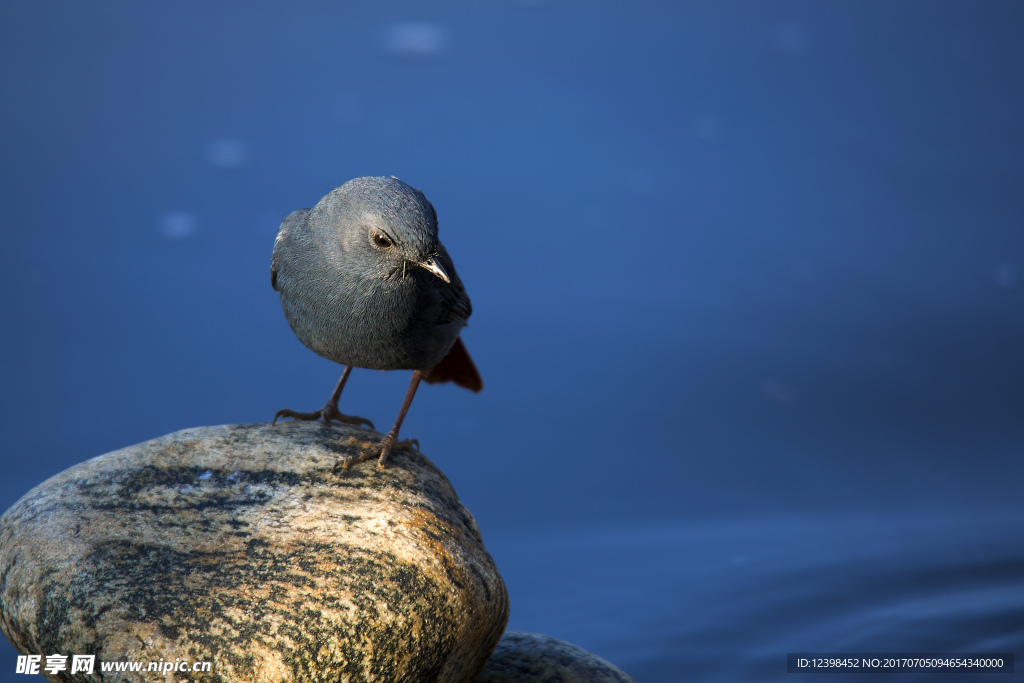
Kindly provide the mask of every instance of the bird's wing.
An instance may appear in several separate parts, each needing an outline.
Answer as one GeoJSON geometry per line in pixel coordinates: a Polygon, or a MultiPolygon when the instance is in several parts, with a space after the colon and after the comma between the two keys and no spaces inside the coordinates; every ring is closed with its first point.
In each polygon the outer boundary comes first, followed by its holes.
{"type": "Polygon", "coordinates": [[[273,288],[277,291],[277,276],[280,256],[279,247],[283,241],[287,240],[291,230],[304,219],[311,209],[306,208],[294,211],[284,218],[279,228],[275,241],[271,266],[271,283],[273,288]]]}
{"type": "Polygon", "coordinates": [[[453,283],[442,287],[442,311],[437,322],[442,324],[460,320],[467,320],[473,312],[470,300],[461,283],[453,283]]]}
{"type": "Polygon", "coordinates": [[[451,258],[442,244],[438,244],[438,259],[443,267],[450,277],[450,283],[445,283],[441,288],[442,308],[437,323],[444,324],[459,320],[466,321],[472,313],[471,302],[457,273],[451,258]]]}

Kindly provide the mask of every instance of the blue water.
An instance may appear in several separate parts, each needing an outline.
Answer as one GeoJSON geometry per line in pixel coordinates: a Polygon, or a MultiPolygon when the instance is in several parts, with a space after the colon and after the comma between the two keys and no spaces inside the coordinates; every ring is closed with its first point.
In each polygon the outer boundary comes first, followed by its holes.
{"type": "MultiPolygon", "coordinates": [[[[423,189],[438,209],[442,236],[473,299],[474,315],[463,337],[486,382],[479,396],[448,386],[422,388],[403,427],[446,472],[477,519],[512,593],[512,627],[565,637],[619,664],[641,681],[804,679],[784,672],[787,651],[1014,651],[1023,656],[1024,302],[1024,6],[1015,1],[742,1],[693,3],[470,0],[454,2],[204,4],[0,3],[0,193],[4,294],[0,301],[1,509],[45,478],[89,457],[185,427],[269,419],[277,409],[322,406],[341,369],[306,350],[289,331],[269,282],[269,255],[279,219],[358,174],[393,174],[423,189]]],[[[354,372],[341,408],[389,424],[403,398],[408,373],[354,372]]],[[[0,680],[13,675],[13,650],[0,655],[0,680]]]]}
{"type": "MultiPolygon", "coordinates": [[[[572,640],[617,663],[639,681],[860,680],[861,674],[786,674],[787,652],[916,652],[1024,652],[1024,519],[957,515],[868,515],[809,517],[612,527],[581,533],[526,536],[492,545],[492,551],[507,578],[513,601],[512,627],[533,628],[572,640]]],[[[1017,675],[955,672],[949,675],[863,673],[872,680],[1002,680],[1017,675]]]]}

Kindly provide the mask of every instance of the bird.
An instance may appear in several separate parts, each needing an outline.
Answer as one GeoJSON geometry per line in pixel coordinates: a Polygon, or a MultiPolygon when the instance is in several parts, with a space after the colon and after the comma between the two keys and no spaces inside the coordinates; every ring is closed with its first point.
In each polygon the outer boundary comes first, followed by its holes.
{"type": "Polygon", "coordinates": [[[439,241],[437,212],[423,192],[393,177],[358,177],[330,191],[313,208],[296,210],[283,219],[275,240],[271,264],[271,286],[278,292],[287,323],[301,342],[318,355],[346,366],[325,407],[308,413],[285,409],[276,412],[272,425],[280,418],[332,421],[373,428],[371,420],[339,412],[338,402],[352,369],[413,370],[411,382],[393,427],[378,444],[349,437],[348,442],[362,448],[361,455],[345,457],[334,464],[333,472],[376,457],[379,468],[384,470],[391,450],[419,449],[416,439],[398,441],[399,430],[421,381],[432,383],[452,382],[478,393],[483,388],[483,381],[460,336],[472,312],[471,302],[444,245],[439,241]]]}

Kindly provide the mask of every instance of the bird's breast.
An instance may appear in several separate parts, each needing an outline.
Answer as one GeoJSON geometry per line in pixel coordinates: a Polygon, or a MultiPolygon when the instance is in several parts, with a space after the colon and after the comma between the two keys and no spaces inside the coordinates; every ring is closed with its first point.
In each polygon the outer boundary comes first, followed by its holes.
{"type": "Polygon", "coordinates": [[[282,282],[281,300],[289,323],[301,341],[319,355],[342,364],[371,369],[426,369],[438,363],[455,342],[465,321],[439,323],[442,298],[440,289],[427,278],[438,279],[421,269],[417,268],[392,277],[356,276],[348,272],[290,289],[282,282]]]}

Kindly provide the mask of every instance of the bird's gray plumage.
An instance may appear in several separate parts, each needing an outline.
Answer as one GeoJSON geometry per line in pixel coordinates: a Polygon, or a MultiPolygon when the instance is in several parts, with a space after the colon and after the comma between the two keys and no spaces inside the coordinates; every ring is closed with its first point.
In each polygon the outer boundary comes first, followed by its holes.
{"type": "Polygon", "coordinates": [[[302,343],[319,355],[345,365],[381,370],[406,369],[426,371],[441,361],[454,344],[473,309],[451,259],[438,237],[436,212],[423,193],[396,178],[366,177],[353,180],[329,192],[314,208],[295,211],[282,221],[274,246],[271,271],[272,285],[279,293],[287,321],[302,343]],[[383,234],[391,246],[381,246],[379,234],[383,234]],[[445,281],[436,271],[442,271],[450,281],[445,281]],[[424,264],[437,264],[432,272],[424,264]]]}

